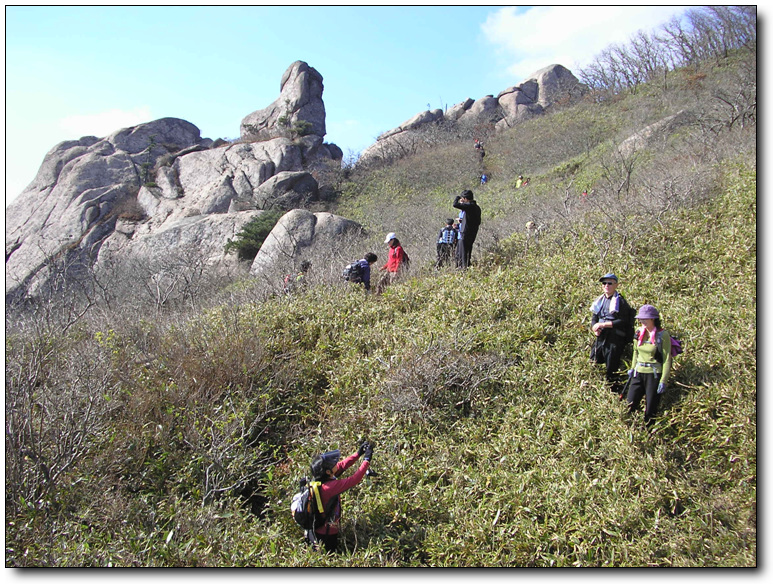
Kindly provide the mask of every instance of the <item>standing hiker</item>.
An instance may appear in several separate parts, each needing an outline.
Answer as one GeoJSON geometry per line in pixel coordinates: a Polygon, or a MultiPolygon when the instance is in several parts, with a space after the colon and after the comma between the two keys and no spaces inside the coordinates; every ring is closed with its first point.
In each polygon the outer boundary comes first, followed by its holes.
{"type": "Polygon", "coordinates": [[[642,398],[645,398],[644,422],[649,425],[657,414],[660,399],[666,388],[672,365],[671,338],[668,332],[662,328],[659,311],[652,305],[645,304],[639,310],[635,317],[641,321],[642,326],[636,333],[634,338],[632,368],[628,373],[631,382],[627,398],[629,414],[636,411],[642,398]]]}
{"type": "Polygon", "coordinates": [[[407,255],[404,251],[402,246],[397,238],[395,233],[391,232],[386,237],[385,241],[389,246],[387,263],[379,269],[380,271],[385,272],[379,281],[376,292],[377,294],[381,294],[390,285],[396,282],[405,270],[408,262],[407,255]]]}
{"type": "Polygon", "coordinates": [[[596,337],[591,350],[591,360],[605,364],[606,373],[605,377],[607,382],[611,384],[610,390],[619,394],[622,387],[618,375],[618,371],[624,347],[632,340],[632,310],[625,298],[617,292],[618,278],[614,273],[607,273],[598,280],[602,286],[602,293],[593,303],[591,307],[592,316],[591,327],[596,337]]]}
{"type": "Polygon", "coordinates": [[[461,269],[465,269],[471,265],[471,258],[473,246],[476,239],[481,221],[481,210],[474,198],[472,191],[466,190],[455,198],[453,206],[464,213],[459,215],[461,220],[460,227],[460,238],[457,247],[456,255],[457,259],[457,266],[461,269]]]}
{"type": "Polygon", "coordinates": [[[457,230],[454,226],[454,220],[450,218],[446,220],[446,225],[440,230],[437,241],[436,247],[437,255],[436,268],[438,269],[449,263],[456,245],[458,236],[457,230]]]}

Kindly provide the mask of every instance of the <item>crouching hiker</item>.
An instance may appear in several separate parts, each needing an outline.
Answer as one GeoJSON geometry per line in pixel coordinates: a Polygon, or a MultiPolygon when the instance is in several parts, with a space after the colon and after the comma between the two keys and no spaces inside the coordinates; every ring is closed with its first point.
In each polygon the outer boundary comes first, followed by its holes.
{"type": "Polygon", "coordinates": [[[333,552],[337,550],[340,521],[342,509],[340,499],[340,494],[360,483],[368,471],[373,451],[372,446],[367,442],[363,442],[357,451],[340,462],[340,451],[336,450],[315,456],[311,464],[311,473],[314,481],[320,482],[318,489],[321,500],[321,504],[325,512],[324,522],[313,530],[307,533],[307,542],[315,547],[321,542],[327,552],[333,552]],[[343,479],[339,478],[341,474],[355,463],[361,456],[363,460],[357,471],[350,477],[343,479]]]}
{"type": "Polygon", "coordinates": [[[645,398],[644,422],[649,425],[657,414],[661,396],[664,392],[670,374],[672,362],[671,337],[661,326],[660,314],[654,306],[645,304],[639,310],[635,317],[644,325],[635,333],[633,352],[633,369],[628,371],[628,375],[631,380],[627,398],[629,414],[637,410],[642,398],[645,398]]]}
{"type": "Polygon", "coordinates": [[[378,258],[375,254],[369,252],[365,254],[363,258],[346,266],[343,273],[343,279],[351,283],[358,284],[362,284],[367,294],[371,289],[371,268],[378,258]]]}

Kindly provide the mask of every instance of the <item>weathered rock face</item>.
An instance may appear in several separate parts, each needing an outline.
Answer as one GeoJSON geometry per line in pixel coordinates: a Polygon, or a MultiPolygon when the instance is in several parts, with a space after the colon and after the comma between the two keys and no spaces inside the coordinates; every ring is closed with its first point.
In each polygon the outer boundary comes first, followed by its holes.
{"type": "Polygon", "coordinates": [[[154,231],[148,230],[146,224],[123,220],[118,221],[114,233],[105,240],[99,251],[98,266],[134,259],[145,262],[150,258],[161,258],[173,255],[182,256],[187,255],[210,266],[222,264],[234,265],[238,263],[237,254],[224,254],[224,245],[230,239],[234,239],[246,224],[264,211],[246,211],[241,213],[198,215],[166,222],[161,229],[154,231]]]}
{"type": "Polygon", "coordinates": [[[87,253],[114,229],[116,217],[138,191],[145,169],[151,168],[159,156],[194,145],[201,141],[199,129],[184,120],[166,118],[139,126],[121,130],[103,139],[92,137],[60,143],[47,154],[35,179],[6,209],[6,292],[17,288],[41,270],[49,257],[56,255],[64,248],[77,248],[87,253]]]}
{"type": "Polygon", "coordinates": [[[362,228],[358,223],[330,213],[312,213],[306,210],[296,209],[287,213],[280,219],[263,244],[250,269],[251,275],[287,271],[293,260],[312,249],[317,253],[325,254],[340,244],[340,238],[346,235],[356,236],[362,232],[362,228]]]}
{"type": "Polygon", "coordinates": [[[46,262],[66,251],[68,260],[92,263],[115,261],[116,254],[152,260],[181,246],[206,254],[208,264],[234,260],[224,257],[226,242],[262,209],[303,207],[319,198],[319,185],[308,171],[321,163],[340,162],[344,155],[335,144],[324,144],[325,122],[321,74],[300,60],[289,67],[282,78],[279,98],[270,106],[246,117],[242,127],[245,142],[230,144],[222,140],[201,139],[199,128],[184,120],[167,118],[117,131],[106,138],[87,137],[58,144],[46,156],[35,179],[6,210],[6,296],[21,295],[45,289],[47,278],[46,262]],[[284,115],[290,129],[297,122],[306,122],[308,134],[291,139],[289,129],[278,121],[284,115]]]}
{"type": "Polygon", "coordinates": [[[305,133],[323,137],[326,133],[324,104],[322,100],[323,87],[323,78],[317,71],[304,62],[296,61],[283,74],[280,85],[280,96],[268,107],[251,113],[242,120],[240,133],[242,140],[267,140],[288,135],[290,129],[299,122],[305,122],[311,125],[305,133]]]}
{"type": "Polygon", "coordinates": [[[360,154],[360,163],[365,163],[378,159],[388,160],[411,154],[428,141],[421,135],[434,125],[444,124],[446,130],[470,131],[477,127],[492,127],[498,132],[544,112],[546,108],[562,100],[572,100],[581,96],[584,91],[583,87],[569,70],[560,65],[552,65],[536,72],[519,85],[508,88],[495,97],[491,95],[476,100],[468,99],[451,107],[444,113],[440,110],[428,111],[418,114],[396,128],[380,135],[375,143],[360,154]]]}

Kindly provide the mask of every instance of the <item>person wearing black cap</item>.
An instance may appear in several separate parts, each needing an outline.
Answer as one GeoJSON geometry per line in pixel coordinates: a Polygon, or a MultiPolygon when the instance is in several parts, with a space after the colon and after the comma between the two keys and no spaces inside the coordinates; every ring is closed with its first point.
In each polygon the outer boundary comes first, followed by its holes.
{"type": "Polygon", "coordinates": [[[591,350],[591,360],[606,366],[606,379],[611,385],[611,391],[619,393],[623,385],[620,381],[618,373],[623,352],[626,346],[631,340],[633,330],[631,324],[633,320],[631,307],[622,295],[617,291],[618,279],[614,273],[607,273],[599,279],[603,292],[593,303],[591,307],[592,316],[591,327],[596,337],[591,350]]]}
{"type": "MultiPolygon", "coordinates": [[[[333,552],[337,550],[341,511],[340,494],[360,483],[368,471],[373,452],[373,446],[365,440],[356,452],[340,462],[340,450],[331,451],[315,456],[311,464],[311,473],[314,480],[322,483],[319,488],[322,505],[325,510],[330,510],[326,515],[324,524],[316,529],[313,534],[324,546],[327,552],[333,552]],[[339,479],[340,475],[357,461],[361,456],[363,460],[358,470],[350,477],[343,479],[339,479]]],[[[317,544],[313,540],[308,543],[317,544]]]]}
{"type": "Polygon", "coordinates": [[[481,210],[474,199],[473,193],[469,190],[465,190],[454,199],[453,206],[463,212],[461,215],[460,232],[460,238],[458,241],[456,254],[457,260],[457,267],[464,269],[471,265],[471,256],[474,243],[476,239],[481,221],[481,210]]]}

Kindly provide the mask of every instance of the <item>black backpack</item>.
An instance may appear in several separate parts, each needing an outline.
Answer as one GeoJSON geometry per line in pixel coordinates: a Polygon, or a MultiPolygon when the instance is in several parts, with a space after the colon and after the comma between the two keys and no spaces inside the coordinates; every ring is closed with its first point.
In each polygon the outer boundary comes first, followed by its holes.
{"type": "Polygon", "coordinates": [[[321,496],[319,490],[321,482],[317,481],[310,481],[293,498],[291,505],[291,512],[294,519],[304,530],[315,530],[324,525],[330,515],[338,500],[338,496],[333,497],[326,508],[322,508],[321,496]]]}
{"type": "Polygon", "coordinates": [[[636,318],[637,311],[631,306],[626,303],[627,308],[628,307],[628,315],[621,315],[621,317],[625,319],[626,324],[625,337],[625,345],[632,343],[634,339],[636,330],[636,318]]]}
{"type": "Polygon", "coordinates": [[[355,261],[347,265],[344,269],[342,273],[342,278],[346,281],[356,283],[362,282],[362,276],[363,268],[359,261],[355,261]]]}

